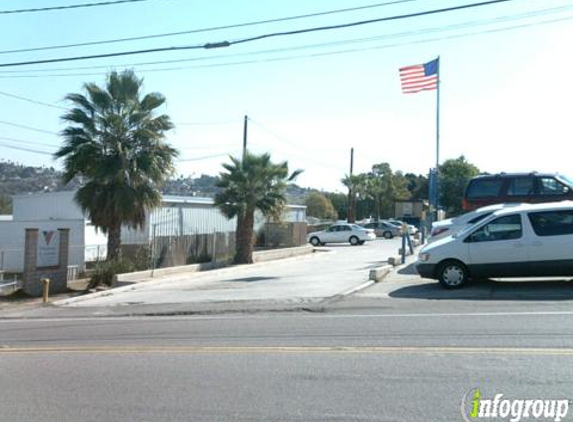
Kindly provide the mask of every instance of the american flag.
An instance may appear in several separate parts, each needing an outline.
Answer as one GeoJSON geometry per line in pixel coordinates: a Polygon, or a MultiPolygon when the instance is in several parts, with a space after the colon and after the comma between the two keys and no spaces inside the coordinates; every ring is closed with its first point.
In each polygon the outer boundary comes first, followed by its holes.
{"type": "Polygon", "coordinates": [[[404,94],[413,93],[424,91],[434,90],[438,88],[438,80],[439,58],[424,64],[415,65],[399,68],[401,81],[402,91],[404,94]]]}

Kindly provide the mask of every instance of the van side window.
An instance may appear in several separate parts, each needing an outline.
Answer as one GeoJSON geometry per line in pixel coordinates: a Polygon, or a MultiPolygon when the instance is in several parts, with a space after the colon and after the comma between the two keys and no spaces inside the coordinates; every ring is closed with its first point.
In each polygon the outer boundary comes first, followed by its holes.
{"type": "Polygon", "coordinates": [[[543,177],[539,179],[539,195],[561,195],[565,194],[569,192],[569,188],[556,180],[556,179],[549,177],[543,177]]]}
{"type": "Polygon", "coordinates": [[[507,192],[507,196],[523,196],[532,195],[534,192],[534,179],[531,177],[516,177],[511,180],[507,192]]]}
{"type": "Polygon", "coordinates": [[[553,236],[573,234],[573,210],[561,210],[559,211],[552,211],[529,213],[528,216],[534,231],[537,236],[553,236]]]}
{"type": "Polygon", "coordinates": [[[507,240],[518,239],[522,237],[522,227],[521,216],[517,214],[500,217],[485,225],[470,235],[465,241],[470,243],[507,240]]]}
{"type": "Polygon", "coordinates": [[[503,183],[503,179],[476,179],[471,182],[468,188],[466,197],[472,199],[470,198],[493,197],[498,196],[503,183]]]}

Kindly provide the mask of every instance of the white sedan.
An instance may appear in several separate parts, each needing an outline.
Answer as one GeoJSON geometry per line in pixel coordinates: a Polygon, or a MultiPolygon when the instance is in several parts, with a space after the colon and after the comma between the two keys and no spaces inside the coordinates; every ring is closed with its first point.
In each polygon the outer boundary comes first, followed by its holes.
{"type": "Polygon", "coordinates": [[[356,224],[339,223],[331,226],[325,230],[311,233],[307,235],[307,240],[314,246],[323,245],[327,243],[344,243],[348,242],[352,245],[362,245],[366,241],[377,239],[374,230],[365,228],[356,224]]]}

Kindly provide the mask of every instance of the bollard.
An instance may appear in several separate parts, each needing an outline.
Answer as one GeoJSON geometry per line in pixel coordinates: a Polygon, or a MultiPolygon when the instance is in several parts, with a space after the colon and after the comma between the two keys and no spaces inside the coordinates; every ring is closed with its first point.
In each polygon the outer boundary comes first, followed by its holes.
{"type": "Polygon", "coordinates": [[[43,289],[43,302],[44,304],[48,302],[49,297],[49,293],[50,279],[48,278],[43,278],[39,281],[41,281],[43,289]]]}
{"type": "Polygon", "coordinates": [[[400,250],[401,258],[401,263],[403,264],[405,263],[406,243],[407,229],[403,224],[402,235],[402,246],[400,250]]]}

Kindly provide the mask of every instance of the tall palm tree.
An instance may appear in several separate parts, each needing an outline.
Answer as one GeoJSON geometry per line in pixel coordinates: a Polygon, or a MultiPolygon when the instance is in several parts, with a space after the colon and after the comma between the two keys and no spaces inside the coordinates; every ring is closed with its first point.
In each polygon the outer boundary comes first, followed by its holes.
{"type": "Polygon", "coordinates": [[[293,180],[303,171],[298,170],[289,175],[287,162],[276,164],[272,163],[269,154],[256,155],[246,152],[241,160],[231,157],[231,164],[222,164],[226,172],[220,172],[220,181],[216,184],[222,190],[215,196],[215,203],[219,208],[229,219],[237,217],[236,248],[234,262],[238,264],[252,263],[254,222],[255,211],[258,210],[266,217],[280,218],[286,202],[286,183],[293,180]]]}
{"type": "Polygon", "coordinates": [[[119,257],[121,241],[121,226],[125,224],[135,229],[143,226],[146,212],[161,203],[160,186],[174,170],[173,160],[179,153],[164,141],[166,132],[174,127],[166,114],[156,116],[156,109],[165,103],[165,99],[160,93],[151,93],[142,97],[142,79],[137,78],[131,70],[120,72],[110,72],[104,88],[90,82],[84,85],[85,94],[68,94],[65,98],[73,104],[70,110],[61,117],[69,125],[63,131],[64,145],[53,155],[64,160],[64,182],[68,183],[77,176],[82,183],[75,196],[75,200],[97,228],[108,234],[107,260],[115,260],[119,257]]]}
{"type": "Polygon", "coordinates": [[[348,188],[348,200],[347,221],[350,223],[354,223],[356,219],[356,201],[357,195],[363,194],[365,187],[365,177],[362,173],[358,175],[345,175],[341,182],[344,186],[348,188]]]}

